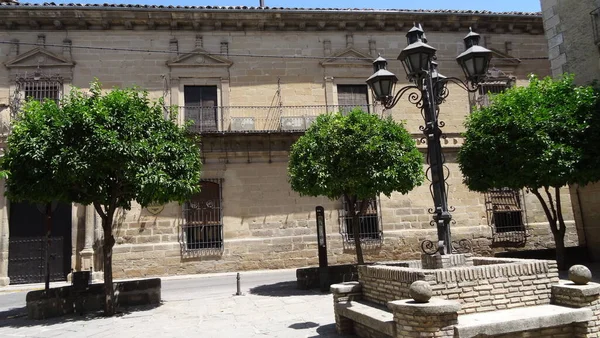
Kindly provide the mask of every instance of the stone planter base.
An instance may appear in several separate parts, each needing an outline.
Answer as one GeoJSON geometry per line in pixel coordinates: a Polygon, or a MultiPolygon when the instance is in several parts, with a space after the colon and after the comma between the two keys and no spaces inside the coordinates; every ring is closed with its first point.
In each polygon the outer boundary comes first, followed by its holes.
{"type": "MultiPolygon", "coordinates": [[[[104,284],[93,284],[84,289],[78,290],[70,286],[50,289],[47,295],[45,290],[29,292],[26,297],[26,307],[29,319],[43,319],[55,317],[77,312],[79,313],[101,311],[104,307],[104,284]]],[[[161,298],[161,282],[160,278],[120,282],[114,282],[115,296],[115,303],[116,307],[124,307],[144,305],[156,305],[160,304],[161,298]]]]}

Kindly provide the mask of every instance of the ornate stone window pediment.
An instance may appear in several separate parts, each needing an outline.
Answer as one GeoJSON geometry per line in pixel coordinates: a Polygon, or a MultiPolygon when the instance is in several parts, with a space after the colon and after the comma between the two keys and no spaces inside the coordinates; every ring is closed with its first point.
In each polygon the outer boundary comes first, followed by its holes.
{"type": "Polygon", "coordinates": [[[321,62],[322,67],[372,67],[373,58],[371,55],[362,52],[352,47],[350,47],[332,54],[329,59],[321,62]]]}
{"type": "Polygon", "coordinates": [[[9,61],[5,62],[5,66],[10,69],[25,68],[41,68],[72,67],[76,64],[74,62],[64,57],[51,52],[43,48],[39,47],[17,56],[9,61]]]}
{"type": "Polygon", "coordinates": [[[490,62],[490,68],[494,67],[503,68],[515,68],[519,66],[521,62],[521,60],[509,54],[504,53],[492,48],[491,47],[492,54],[492,58],[490,62]]]}
{"type": "Polygon", "coordinates": [[[226,58],[219,56],[211,54],[207,51],[201,48],[197,48],[192,51],[184,54],[178,57],[173,60],[167,62],[167,66],[172,67],[230,67],[234,64],[232,61],[226,58]]]}

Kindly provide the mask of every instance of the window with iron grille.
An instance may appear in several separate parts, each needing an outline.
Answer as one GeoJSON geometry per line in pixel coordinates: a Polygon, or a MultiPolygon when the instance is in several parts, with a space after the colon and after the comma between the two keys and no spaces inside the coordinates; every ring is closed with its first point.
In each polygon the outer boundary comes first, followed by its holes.
{"type": "Polygon", "coordinates": [[[37,74],[33,75],[35,76],[19,78],[17,80],[18,91],[23,93],[23,98],[28,99],[34,99],[42,102],[45,99],[49,99],[58,102],[61,97],[62,92],[63,82],[61,78],[53,76],[44,76],[37,74]]]}
{"type": "Polygon", "coordinates": [[[485,193],[485,200],[488,222],[492,229],[494,240],[511,241],[524,241],[526,236],[525,216],[525,212],[521,197],[521,191],[509,189],[501,189],[491,190],[485,193]]]}
{"type": "Polygon", "coordinates": [[[184,204],[183,215],[182,235],[185,249],[190,250],[213,249],[223,249],[222,197],[222,180],[203,180],[201,183],[201,191],[184,204]]]}
{"type": "Polygon", "coordinates": [[[490,105],[491,101],[491,95],[498,94],[503,92],[507,89],[512,87],[513,83],[513,79],[498,79],[496,80],[489,80],[481,83],[476,94],[475,102],[478,107],[486,107],[490,105]]]}
{"type": "Polygon", "coordinates": [[[594,41],[597,46],[600,46],[600,7],[599,7],[590,12],[590,14],[592,22],[592,28],[594,36],[594,41]]]}
{"type": "Polygon", "coordinates": [[[216,131],[218,127],[217,120],[217,86],[184,86],[185,121],[190,120],[194,121],[195,128],[202,131],[216,131]]]}
{"type": "Polygon", "coordinates": [[[366,112],[369,112],[368,90],[367,85],[337,85],[338,99],[338,104],[342,113],[348,113],[353,109],[358,107],[359,108],[366,112]]]}
{"type": "MultiPolygon", "coordinates": [[[[378,198],[373,198],[368,200],[368,205],[364,214],[359,219],[359,232],[361,241],[381,241],[382,239],[381,214],[379,208],[378,198]]],[[[345,242],[354,243],[354,234],[352,228],[352,215],[350,214],[347,202],[344,199],[343,204],[343,208],[340,212],[340,232],[345,242]]],[[[362,201],[356,201],[355,210],[358,210],[362,201]]]]}

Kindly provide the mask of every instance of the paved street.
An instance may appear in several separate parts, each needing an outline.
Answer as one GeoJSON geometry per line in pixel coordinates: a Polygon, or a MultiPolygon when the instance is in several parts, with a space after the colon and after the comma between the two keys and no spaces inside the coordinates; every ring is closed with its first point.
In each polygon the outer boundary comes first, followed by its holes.
{"type": "MultiPolygon", "coordinates": [[[[232,337],[343,337],[336,334],[332,306],[331,294],[322,294],[317,291],[303,291],[295,289],[295,270],[244,272],[241,276],[243,296],[235,296],[236,288],[235,274],[221,274],[180,279],[168,278],[163,280],[162,294],[163,304],[154,308],[141,308],[123,313],[111,318],[104,318],[99,315],[70,316],[40,321],[33,321],[26,319],[24,304],[26,292],[0,288],[0,337],[179,337],[186,336],[227,338],[232,337]]],[[[37,284],[34,288],[44,288],[37,284]]]]}

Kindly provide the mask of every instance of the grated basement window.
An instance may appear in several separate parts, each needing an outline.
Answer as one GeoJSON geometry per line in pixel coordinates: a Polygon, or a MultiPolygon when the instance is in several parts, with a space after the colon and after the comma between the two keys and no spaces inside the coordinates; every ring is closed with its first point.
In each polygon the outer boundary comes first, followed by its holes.
{"type": "MultiPolygon", "coordinates": [[[[379,207],[378,198],[373,198],[368,201],[368,206],[366,212],[359,219],[359,233],[361,242],[381,242],[383,238],[382,229],[381,214],[379,207]]],[[[344,241],[350,243],[354,243],[354,235],[352,229],[352,216],[350,215],[348,206],[344,199],[343,204],[343,208],[340,212],[340,233],[342,236],[344,241]]],[[[360,205],[361,201],[357,201],[355,208],[356,211],[360,205]]]]}
{"type": "Polygon", "coordinates": [[[185,203],[183,210],[183,215],[182,236],[185,250],[219,249],[223,248],[222,196],[222,180],[201,180],[201,192],[193,196],[191,200],[185,203]]]}
{"type": "Polygon", "coordinates": [[[526,241],[526,227],[524,221],[525,211],[521,202],[522,201],[520,191],[509,189],[498,189],[488,191],[485,195],[485,202],[488,221],[488,225],[492,228],[493,238],[494,242],[514,242],[519,243],[526,241]]]}

